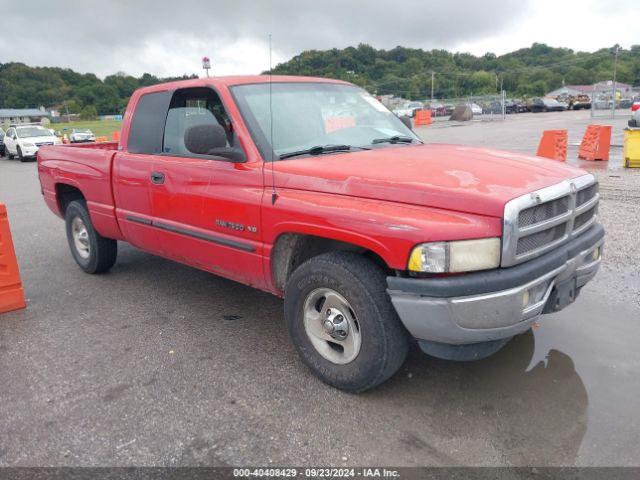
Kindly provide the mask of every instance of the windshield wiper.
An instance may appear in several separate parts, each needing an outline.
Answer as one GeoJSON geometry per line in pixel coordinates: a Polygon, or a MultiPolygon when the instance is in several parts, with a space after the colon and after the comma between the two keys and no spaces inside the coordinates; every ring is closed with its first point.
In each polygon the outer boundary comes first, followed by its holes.
{"type": "Polygon", "coordinates": [[[399,143],[411,143],[415,140],[412,137],[396,135],[391,137],[374,139],[371,143],[373,144],[388,143],[394,144],[399,143]]]}
{"type": "Polygon", "coordinates": [[[359,147],[348,145],[318,145],[310,148],[296,151],[289,152],[279,155],[279,159],[284,159],[302,155],[318,155],[326,153],[336,152],[341,151],[348,151],[354,148],[368,150],[368,148],[364,147],[359,147]]]}

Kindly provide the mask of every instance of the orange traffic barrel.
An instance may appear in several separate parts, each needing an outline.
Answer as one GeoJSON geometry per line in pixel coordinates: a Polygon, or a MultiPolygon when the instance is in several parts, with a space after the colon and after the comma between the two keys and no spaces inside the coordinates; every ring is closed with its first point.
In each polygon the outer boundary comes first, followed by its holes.
{"type": "Polygon", "coordinates": [[[26,307],[24,292],[21,281],[16,257],[8,220],[7,211],[5,205],[0,202],[0,313],[21,309],[26,307]]]}

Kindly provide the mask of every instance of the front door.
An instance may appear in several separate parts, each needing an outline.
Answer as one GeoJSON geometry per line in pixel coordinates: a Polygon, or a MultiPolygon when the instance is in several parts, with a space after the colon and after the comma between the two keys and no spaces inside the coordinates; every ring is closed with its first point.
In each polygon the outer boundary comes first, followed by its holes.
{"type": "Polygon", "coordinates": [[[4,138],[5,150],[10,153],[15,155],[17,153],[15,135],[16,137],[16,133],[15,128],[9,128],[6,133],[4,138]]]}
{"type": "Polygon", "coordinates": [[[256,279],[263,279],[260,234],[258,230],[261,200],[263,194],[261,165],[257,162],[235,163],[226,158],[190,152],[185,145],[185,133],[190,127],[202,125],[220,125],[225,129],[227,147],[238,146],[233,126],[216,92],[210,87],[177,90],[173,95],[166,118],[162,153],[155,156],[153,170],[162,180],[152,185],[150,191],[155,226],[161,237],[162,247],[166,256],[241,282],[255,284],[256,279]]]}

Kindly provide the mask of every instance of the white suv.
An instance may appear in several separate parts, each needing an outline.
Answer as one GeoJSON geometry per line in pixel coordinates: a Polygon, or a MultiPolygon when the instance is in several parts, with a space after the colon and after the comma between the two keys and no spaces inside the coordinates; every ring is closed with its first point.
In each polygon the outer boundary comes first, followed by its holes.
{"type": "Polygon", "coordinates": [[[5,150],[5,155],[10,159],[17,155],[22,162],[30,158],[35,159],[39,147],[45,145],[58,145],[62,143],[51,131],[39,125],[12,125],[7,131],[4,138],[5,150]]]}

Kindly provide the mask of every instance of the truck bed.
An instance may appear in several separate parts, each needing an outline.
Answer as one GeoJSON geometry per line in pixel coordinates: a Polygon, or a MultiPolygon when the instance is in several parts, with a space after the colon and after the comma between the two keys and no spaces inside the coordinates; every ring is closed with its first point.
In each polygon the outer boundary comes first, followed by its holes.
{"type": "Polygon", "coordinates": [[[85,198],[94,226],[99,233],[110,238],[120,238],[121,234],[115,218],[115,206],[112,188],[112,173],[113,159],[118,150],[119,142],[102,142],[52,146],[44,146],[40,148],[37,155],[39,176],[41,181],[42,192],[46,203],[58,216],[62,217],[62,211],[58,202],[60,196],[56,193],[61,189],[77,189],[85,198]]]}

